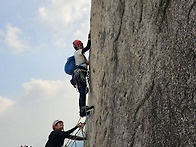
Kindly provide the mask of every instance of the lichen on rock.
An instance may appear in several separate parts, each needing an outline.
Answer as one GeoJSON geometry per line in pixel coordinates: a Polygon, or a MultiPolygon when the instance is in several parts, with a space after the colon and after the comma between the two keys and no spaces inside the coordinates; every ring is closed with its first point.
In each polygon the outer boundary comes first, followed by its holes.
{"type": "Polygon", "coordinates": [[[90,54],[90,83],[89,104],[95,106],[93,113],[90,117],[88,125],[90,130],[89,141],[91,147],[170,147],[191,147],[196,146],[196,66],[196,24],[195,20],[196,16],[196,4],[195,0],[180,1],[166,0],[97,0],[92,0],[91,15],[92,48],[90,54]]]}

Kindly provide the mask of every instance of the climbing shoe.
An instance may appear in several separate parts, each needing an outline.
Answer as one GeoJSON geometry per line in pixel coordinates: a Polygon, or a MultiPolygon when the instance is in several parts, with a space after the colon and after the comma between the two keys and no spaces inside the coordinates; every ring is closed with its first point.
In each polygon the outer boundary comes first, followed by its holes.
{"type": "Polygon", "coordinates": [[[87,107],[83,106],[81,109],[81,111],[82,113],[90,110],[94,108],[94,106],[85,106],[87,107]]]}
{"type": "Polygon", "coordinates": [[[88,111],[94,108],[94,106],[85,106],[87,107],[83,106],[80,111],[80,115],[81,117],[86,116],[90,114],[90,111],[88,111]]]}
{"type": "Polygon", "coordinates": [[[82,117],[90,115],[90,111],[86,112],[80,112],[80,116],[82,117]]]}
{"type": "Polygon", "coordinates": [[[86,111],[90,110],[94,108],[94,106],[86,106],[86,111]]]}

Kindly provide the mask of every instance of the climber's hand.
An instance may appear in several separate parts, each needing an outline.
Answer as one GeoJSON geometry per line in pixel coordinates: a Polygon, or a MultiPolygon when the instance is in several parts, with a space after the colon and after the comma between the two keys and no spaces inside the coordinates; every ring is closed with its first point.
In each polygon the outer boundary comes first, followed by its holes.
{"type": "Polygon", "coordinates": [[[88,38],[88,40],[91,40],[91,31],[89,31],[88,38]]]}
{"type": "Polygon", "coordinates": [[[77,125],[78,128],[83,128],[84,127],[86,123],[82,123],[81,122],[78,124],[77,125]]]}
{"type": "Polygon", "coordinates": [[[87,59],[86,64],[89,65],[90,63],[89,59],[88,61],[87,59]]]}

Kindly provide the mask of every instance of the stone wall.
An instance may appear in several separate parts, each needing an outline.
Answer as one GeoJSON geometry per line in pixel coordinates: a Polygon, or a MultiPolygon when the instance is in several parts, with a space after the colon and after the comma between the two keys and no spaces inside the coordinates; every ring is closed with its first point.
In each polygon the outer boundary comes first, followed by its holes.
{"type": "Polygon", "coordinates": [[[89,139],[90,147],[192,147],[196,146],[196,21],[196,0],[92,0],[91,15],[92,48],[90,54],[90,83],[89,104],[95,106],[95,110],[89,119],[88,124],[89,139]]]}

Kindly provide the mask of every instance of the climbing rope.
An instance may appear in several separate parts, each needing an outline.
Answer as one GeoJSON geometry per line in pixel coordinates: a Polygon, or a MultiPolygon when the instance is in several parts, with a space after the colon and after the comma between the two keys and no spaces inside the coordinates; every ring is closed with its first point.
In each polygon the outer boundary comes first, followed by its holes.
{"type": "MultiPolygon", "coordinates": [[[[72,143],[72,145],[71,146],[73,146],[74,143],[76,144],[77,137],[73,140],[70,139],[68,140],[69,142],[68,144],[67,143],[65,147],[68,147],[72,143]],[[73,142],[73,143],[72,142],[73,142]]],[[[74,136],[77,136],[80,133],[80,130],[77,131],[74,136]]]]}
{"type": "MultiPolygon", "coordinates": [[[[83,132],[83,128],[79,128],[78,132],[80,132],[77,134],[81,133],[83,137],[84,142],[85,140],[85,134],[83,132]]],[[[77,136],[73,142],[70,147],[72,147],[75,143],[75,147],[76,145],[77,136]]],[[[85,145],[85,147],[86,147],[86,146],[85,145]]]]}
{"type": "MultiPolygon", "coordinates": [[[[86,120],[87,132],[87,138],[89,135],[89,129],[88,120],[87,109],[85,107],[86,118],[85,122],[86,120]]],[[[88,144],[87,142],[85,147],[90,147],[90,139],[88,137],[87,140],[88,144]]],[[[84,142],[86,142],[85,140],[84,142]]]]}
{"type": "MultiPolygon", "coordinates": [[[[76,143],[77,137],[73,140],[72,141],[70,137],[64,147],[68,147],[70,144],[70,147],[72,147],[75,143],[75,146],[77,146],[76,143]]],[[[74,136],[76,136],[81,133],[84,141],[85,143],[85,133],[83,132],[83,128],[79,128],[75,134],[74,136]]],[[[77,123],[78,124],[80,122],[81,118],[82,117],[80,117],[77,123]]],[[[86,123],[86,122],[87,121],[83,122],[86,123]]],[[[87,147],[86,144],[85,147],[87,147]]]]}
{"type": "MultiPolygon", "coordinates": [[[[70,137],[64,147],[68,147],[68,146],[72,140],[71,139],[70,137]]],[[[80,122],[81,118],[82,117],[80,117],[77,123],[78,124],[80,122]]],[[[77,135],[79,131],[80,130],[78,130],[75,135],[77,135]]]]}
{"type": "Polygon", "coordinates": [[[87,73],[87,77],[86,75],[88,85],[90,85],[90,71],[88,69],[87,73]]]}

